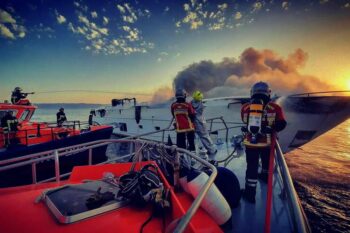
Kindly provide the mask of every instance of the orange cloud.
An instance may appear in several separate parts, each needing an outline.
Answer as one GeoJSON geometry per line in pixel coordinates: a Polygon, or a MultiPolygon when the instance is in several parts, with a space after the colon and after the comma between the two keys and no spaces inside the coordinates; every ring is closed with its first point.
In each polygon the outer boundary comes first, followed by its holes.
{"type": "Polygon", "coordinates": [[[300,74],[299,69],[303,67],[306,63],[309,55],[301,49],[297,49],[286,58],[281,57],[272,50],[259,50],[252,48],[247,48],[241,55],[238,60],[231,58],[224,58],[221,62],[217,63],[210,61],[203,61],[192,64],[182,71],[178,73],[174,80],[174,88],[183,88],[190,93],[197,89],[207,92],[207,97],[214,97],[231,95],[247,95],[251,86],[256,82],[263,81],[268,82],[273,91],[279,94],[284,94],[318,91],[326,91],[332,89],[331,85],[313,76],[300,74]]]}

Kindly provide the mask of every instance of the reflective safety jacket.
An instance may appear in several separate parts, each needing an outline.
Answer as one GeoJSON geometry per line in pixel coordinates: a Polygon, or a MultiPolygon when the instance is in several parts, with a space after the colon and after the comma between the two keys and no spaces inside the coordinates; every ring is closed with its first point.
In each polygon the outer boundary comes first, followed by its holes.
{"type": "Polygon", "coordinates": [[[18,121],[16,117],[7,115],[8,116],[4,116],[1,120],[1,127],[3,128],[4,132],[14,131],[18,131],[17,130],[18,121]]]}
{"type": "Polygon", "coordinates": [[[195,111],[190,103],[184,102],[174,102],[171,106],[171,110],[172,114],[175,119],[176,123],[176,131],[179,132],[187,132],[192,131],[194,130],[194,126],[192,120],[192,118],[193,120],[195,115],[195,111]]]}
{"type": "MultiPolygon", "coordinates": [[[[282,109],[277,103],[269,102],[264,108],[262,119],[262,129],[268,126],[273,130],[278,132],[284,129],[286,125],[286,121],[282,109]]],[[[244,139],[243,143],[248,147],[267,147],[271,145],[271,135],[269,134],[259,133],[257,137],[257,143],[251,143],[252,135],[250,132],[247,132],[244,139]]],[[[250,103],[245,103],[241,109],[241,115],[242,121],[246,124],[248,124],[249,115],[250,107],[250,103]]]]}

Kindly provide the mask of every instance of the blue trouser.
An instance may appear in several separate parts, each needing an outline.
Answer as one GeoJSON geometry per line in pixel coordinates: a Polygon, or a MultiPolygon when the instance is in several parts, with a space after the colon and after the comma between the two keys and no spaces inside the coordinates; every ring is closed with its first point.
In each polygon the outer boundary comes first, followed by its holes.
{"type": "Polygon", "coordinates": [[[195,151],[194,136],[194,131],[191,131],[187,132],[183,132],[177,133],[177,145],[179,148],[188,149],[190,151],[195,151]],[[187,144],[186,141],[186,137],[187,139],[187,144]],[[188,142],[188,147],[187,145],[188,142]]]}
{"type": "Polygon", "coordinates": [[[270,151],[270,147],[262,148],[250,148],[246,147],[246,160],[247,164],[246,175],[246,181],[245,186],[247,191],[253,193],[251,194],[255,196],[257,181],[258,177],[259,157],[261,158],[262,164],[262,173],[268,173],[269,161],[270,151]]]}

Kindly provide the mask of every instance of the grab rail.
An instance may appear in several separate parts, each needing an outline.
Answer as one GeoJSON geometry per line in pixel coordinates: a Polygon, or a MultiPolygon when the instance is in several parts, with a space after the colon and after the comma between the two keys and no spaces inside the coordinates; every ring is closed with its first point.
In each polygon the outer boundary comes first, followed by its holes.
{"type": "MultiPolygon", "coordinates": [[[[221,131],[226,130],[225,137],[226,143],[228,140],[228,134],[230,129],[238,128],[244,125],[243,123],[239,122],[232,122],[229,124],[239,125],[237,126],[231,126],[229,127],[224,118],[222,117],[224,116],[219,116],[221,117],[216,117],[207,119],[207,120],[205,121],[210,122],[209,131],[209,133],[218,132],[216,131],[221,131]],[[212,130],[213,124],[215,120],[220,120],[221,122],[224,126],[224,128],[216,129],[217,130],[212,130]]],[[[219,121],[218,123],[220,123],[219,121]]]]}
{"type": "MultiPolygon", "coordinates": [[[[12,140],[16,139],[20,142],[16,142],[16,144],[27,145],[25,146],[29,145],[28,139],[32,138],[33,134],[35,138],[52,137],[49,139],[54,141],[58,139],[54,136],[59,133],[56,132],[54,134],[54,129],[57,129],[57,123],[51,122],[33,122],[34,125],[36,125],[36,128],[26,129],[19,129],[14,131],[2,132],[0,132],[4,134],[4,137],[0,138],[0,140],[1,144],[5,144],[8,141],[10,145],[12,140]],[[20,136],[16,134],[23,132],[24,136],[20,136]],[[49,130],[49,132],[41,132],[44,130],[49,130]],[[13,134],[13,138],[10,137],[10,134],[13,134]],[[24,138],[24,142],[19,141],[24,138]]],[[[62,128],[73,129],[73,131],[77,130],[88,129],[89,125],[88,122],[82,121],[68,121],[64,123],[62,128]]]]}
{"type": "Polygon", "coordinates": [[[287,197],[289,207],[293,216],[292,219],[294,227],[294,232],[303,233],[308,232],[312,232],[304,212],[302,208],[297,194],[294,187],[292,179],[290,174],[281,148],[277,139],[276,141],[276,147],[275,145],[276,153],[275,152],[276,163],[280,169],[282,181],[283,181],[284,191],[288,198],[287,197]]]}
{"type": "Polygon", "coordinates": [[[135,139],[140,138],[154,134],[162,132],[162,141],[160,142],[164,142],[165,132],[168,131],[172,131],[175,129],[170,129],[170,128],[173,124],[174,118],[172,118],[172,119],[167,127],[159,130],[148,132],[149,133],[140,134],[132,136],[125,137],[124,139],[135,139]]]}
{"type": "MultiPolygon", "coordinates": [[[[30,164],[35,164],[42,161],[46,160],[49,158],[55,158],[55,174],[56,182],[59,182],[61,177],[60,170],[59,157],[64,156],[69,156],[78,152],[81,152],[86,150],[90,150],[94,148],[112,143],[143,143],[153,145],[159,145],[159,143],[139,139],[135,140],[129,139],[106,139],[77,145],[69,147],[46,151],[26,156],[22,156],[29,161],[20,161],[24,158],[17,158],[0,161],[0,165],[6,165],[1,167],[0,168],[0,172],[6,170],[23,166],[30,164]]],[[[161,144],[166,149],[175,150],[184,154],[196,160],[200,163],[210,168],[212,172],[207,181],[201,189],[198,195],[194,200],[192,204],[185,214],[181,218],[174,232],[183,232],[198,209],[205,196],[209,190],[210,186],[213,184],[215,179],[217,175],[217,170],[215,166],[200,158],[188,151],[184,149],[173,146],[168,146],[161,144]]],[[[32,167],[32,173],[35,172],[35,176],[33,173],[33,182],[36,177],[36,169],[32,167]]],[[[122,157],[118,158],[121,159],[122,157]]]]}
{"type": "Polygon", "coordinates": [[[310,95],[325,94],[341,93],[350,93],[350,90],[345,90],[341,91],[331,91],[315,92],[310,92],[306,93],[294,94],[288,96],[288,97],[292,97],[305,96],[310,97],[310,95]]]}

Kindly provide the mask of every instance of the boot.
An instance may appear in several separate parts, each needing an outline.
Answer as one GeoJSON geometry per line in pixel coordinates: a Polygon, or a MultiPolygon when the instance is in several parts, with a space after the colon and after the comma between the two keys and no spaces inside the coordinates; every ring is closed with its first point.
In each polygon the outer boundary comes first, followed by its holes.
{"type": "Polygon", "coordinates": [[[241,190],[243,199],[250,203],[255,204],[255,199],[256,189],[255,187],[251,187],[246,185],[245,189],[243,189],[241,190]]]}

